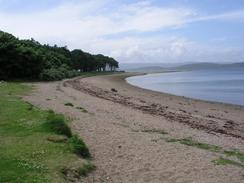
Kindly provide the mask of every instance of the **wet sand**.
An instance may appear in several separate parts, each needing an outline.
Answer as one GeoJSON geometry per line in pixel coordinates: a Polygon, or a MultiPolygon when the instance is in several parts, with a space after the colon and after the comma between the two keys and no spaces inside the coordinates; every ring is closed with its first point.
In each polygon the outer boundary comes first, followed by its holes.
{"type": "Polygon", "coordinates": [[[224,150],[237,149],[244,153],[244,107],[218,103],[195,100],[147,90],[135,87],[126,83],[124,79],[134,74],[126,73],[121,74],[83,78],[77,78],[60,82],[42,83],[35,84],[36,88],[32,95],[24,97],[26,100],[36,105],[46,109],[53,109],[58,112],[63,113],[72,119],[71,127],[73,131],[80,135],[87,143],[93,156],[93,161],[97,166],[97,170],[86,179],[85,182],[116,182],[114,183],[135,182],[141,183],[146,182],[159,183],[166,182],[199,182],[203,183],[214,182],[232,182],[237,183],[244,182],[244,173],[243,168],[230,165],[216,165],[212,161],[225,156],[224,154],[181,144],[168,142],[164,139],[177,139],[190,138],[194,141],[214,145],[223,148],[224,150]],[[74,107],[70,107],[63,105],[68,102],[74,103],[74,107]],[[89,112],[83,112],[76,107],[82,107],[89,112]]]}

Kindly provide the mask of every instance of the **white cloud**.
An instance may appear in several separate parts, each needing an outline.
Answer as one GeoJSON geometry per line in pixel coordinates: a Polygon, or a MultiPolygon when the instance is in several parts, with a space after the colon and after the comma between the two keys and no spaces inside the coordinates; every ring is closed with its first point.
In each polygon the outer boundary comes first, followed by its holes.
{"type": "Polygon", "coordinates": [[[93,43],[89,49],[92,51],[94,50],[111,55],[124,63],[138,62],[143,63],[147,62],[158,63],[162,62],[165,63],[193,62],[243,62],[244,58],[244,49],[237,49],[227,48],[209,45],[200,45],[184,38],[174,37],[162,37],[154,36],[156,37],[144,38],[138,38],[130,37],[113,40],[114,39],[108,40],[100,39],[93,43]]]}
{"type": "Polygon", "coordinates": [[[33,37],[43,43],[57,43],[63,45],[67,45],[71,48],[80,48],[86,51],[90,51],[94,53],[103,53],[116,57],[119,61],[128,62],[136,62],[140,61],[145,62],[161,62],[165,61],[176,62],[180,59],[184,61],[204,60],[213,57],[214,53],[220,57],[228,51],[219,53],[217,49],[211,49],[199,46],[195,43],[184,38],[178,37],[170,37],[166,38],[162,36],[154,36],[153,34],[147,37],[140,37],[134,36],[126,37],[124,33],[132,31],[137,32],[144,32],[148,33],[168,28],[178,28],[189,23],[213,20],[228,20],[232,19],[239,20],[243,20],[244,15],[243,11],[225,13],[217,15],[199,16],[199,13],[190,8],[178,8],[153,6],[150,1],[141,1],[138,3],[127,4],[119,3],[115,0],[94,0],[88,1],[84,0],[66,1],[62,4],[50,9],[26,13],[16,13],[0,12],[0,29],[7,31],[22,38],[28,38],[33,37]],[[124,36],[120,38],[105,38],[106,36],[120,34],[124,36]]]}
{"type": "Polygon", "coordinates": [[[219,20],[224,21],[228,20],[232,20],[243,21],[244,19],[244,10],[238,10],[236,11],[229,12],[219,13],[221,14],[208,15],[196,17],[188,20],[188,22],[197,22],[202,21],[219,20]]]}
{"type": "Polygon", "coordinates": [[[165,62],[163,61],[172,62],[177,62],[180,57],[186,55],[189,49],[193,48],[194,43],[191,42],[182,38],[172,37],[168,37],[156,36],[154,37],[144,38],[140,38],[130,37],[113,40],[113,39],[108,40],[104,39],[100,39],[95,42],[90,48],[90,50],[97,50],[104,53],[108,54],[124,62],[165,62]]]}
{"type": "Polygon", "coordinates": [[[192,11],[187,9],[159,8],[151,5],[147,2],[137,3],[123,6],[116,9],[115,11],[104,13],[99,14],[98,12],[111,2],[109,1],[94,0],[96,1],[83,1],[79,3],[67,3],[50,10],[28,14],[8,14],[0,13],[0,23],[1,27],[23,36],[24,33],[32,33],[38,37],[43,37],[52,35],[61,36],[65,36],[74,35],[72,36],[82,35],[89,38],[95,36],[100,36],[108,34],[113,34],[135,30],[136,31],[154,31],[166,27],[179,26],[183,24],[187,17],[191,15],[192,11]]]}

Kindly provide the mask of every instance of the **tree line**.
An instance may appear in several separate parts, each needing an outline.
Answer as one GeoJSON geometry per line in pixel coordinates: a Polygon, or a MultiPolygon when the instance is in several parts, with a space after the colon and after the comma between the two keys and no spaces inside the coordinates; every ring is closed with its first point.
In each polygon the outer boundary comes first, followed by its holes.
{"type": "Polygon", "coordinates": [[[110,57],[101,54],[95,55],[81,51],[83,50],[76,49],[72,51],[68,50],[67,47],[59,47],[56,45],[52,46],[44,44],[43,45],[33,39],[27,40],[21,40],[10,34],[2,31],[0,31],[0,80],[19,79],[44,80],[59,80],[64,78],[68,78],[72,77],[77,76],[82,72],[103,71],[115,71],[119,67],[118,62],[114,59],[110,57]]]}

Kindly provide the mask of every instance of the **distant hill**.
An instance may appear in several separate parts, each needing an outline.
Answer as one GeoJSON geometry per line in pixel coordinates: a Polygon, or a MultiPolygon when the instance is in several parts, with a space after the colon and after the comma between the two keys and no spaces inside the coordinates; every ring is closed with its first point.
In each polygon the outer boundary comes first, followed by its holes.
{"type": "Polygon", "coordinates": [[[127,71],[136,72],[161,72],[166,70],[167,69],[159,66],[150,66],[152,67],[149,66],[147,67],[143,67],[137,68],[127,69],[127,71]]]}
{"type": "Polygon", "coordinates": [[[224,64],[212,63],[196,63],[188,64],[172,67],[151,66],[145,67],[140,67],[131,69],[127,69],[127,71],[134,72],[150,72],[148,73],[157,72],[174,71],[183,71],[200,70],[218,69],[244,69],[244,62],[239,63],[224,64]]]}
{"type": "Polygon", "coordinates": [[[202,63],[188,64],[172,68],[170,69],[181,70],[198,70],[215,69],[239,69],[243,68],[244,70],[244,62],[240,63],[225,64],[211,63],[202,63]]]}
{"type": "Polygon", "coordinates": [[[240,62],[242,63],[237,63],[229,64],[228,67],[231,68],[244,68],[244,62],[240,62]]]}
{"type": "Polygon", "coordinates": [[[224,65],[220,64],[212,63],[195,63],[193,64],[188,64],[176,67],[174,67],[174,69],[179,70],[198,70],[209,69],[213,69],[218,68],[224,65]]]}

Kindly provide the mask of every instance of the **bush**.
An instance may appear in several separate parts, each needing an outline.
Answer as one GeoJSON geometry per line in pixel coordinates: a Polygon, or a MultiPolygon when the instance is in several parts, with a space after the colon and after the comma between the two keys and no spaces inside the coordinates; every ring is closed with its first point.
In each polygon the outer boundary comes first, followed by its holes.
{"type": "Polygon", "coordinates": [[[60,80],[65,76],[57,69],[52,68],[50,69],[46,69],[41,73],[39,77],[41,80],[48,81],[60,80]]]}
{"type": "Polygon", "coordinates": [[[46,120],[47,120],[45,124],[44,122],[44,127],[48,130],[60,135],[64,135],[68,137],[71,137],[72,135],[70,127],[66,124],[66,121],[63,115],[55,114],[54,112],[50,111],[48,115],[46,120]]]}
{"type": "Polygon", "coordinates": [[[40,74],[39,79],[46,81],[50,81],[61,80],[61,79],[74,77],[78,75],[78,72],[74,71],[76,70],[71,70],[68,66],[64,65],[61,66],[57,68],[46,69],[40,74]]]}
{"type": "Polygon", "coordinates": [[[70,143],[72,151],[77,154],[83,157],[84,158],[90,158],[91,156],[88,148],[85,143],[84,143],[82,139],[81,139],[76,135],[72,136],[69,140],[69,144],[70,143]]]}
{"type": "Polygon", "coordinates": [[[96,169],[96,166],[92,164],[92,163],[88,161],[89,162],[85,162],[83,166],[78,169],[78,172],[79,176],[84,176],[82,177],[87,176],[87,174],[96,169]]]}

